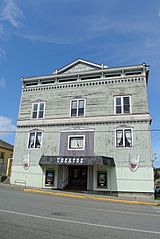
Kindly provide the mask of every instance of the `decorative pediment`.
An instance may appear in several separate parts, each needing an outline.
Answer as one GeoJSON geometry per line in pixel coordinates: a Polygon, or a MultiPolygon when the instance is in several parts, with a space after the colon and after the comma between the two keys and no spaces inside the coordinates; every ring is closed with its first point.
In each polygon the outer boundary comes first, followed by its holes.
{"type": "Polygon", "coordinates": [[[81,72],[90,71],[106,68],[108,67],[103,65],[97,64],[83,60],[79,59],[75,61],[54,72],[52,73],[55,74],[63,74],[76,73],[81,72]]]}

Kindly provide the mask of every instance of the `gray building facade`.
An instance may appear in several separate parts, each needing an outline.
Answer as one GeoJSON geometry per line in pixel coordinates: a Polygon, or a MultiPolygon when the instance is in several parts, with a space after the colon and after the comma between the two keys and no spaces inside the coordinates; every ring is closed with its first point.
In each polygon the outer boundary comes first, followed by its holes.
{"type": "Polygon", "coordinates": [[[19,114],[17,125],[16,137],[13,161],[11,183],[21,182],[28,186],[44,188],[62,189],[85,190],[109,194],[124,195],[135,197],[152,197],[154,188],[153,180],[152,157],[150,130],[151,118],[149,113],[148,104],[147,90],[149,67],[145,64],[121,67],[108,67],[79,59],[46,76],[31,77],[22,79],[22,91],[19,114]]]}

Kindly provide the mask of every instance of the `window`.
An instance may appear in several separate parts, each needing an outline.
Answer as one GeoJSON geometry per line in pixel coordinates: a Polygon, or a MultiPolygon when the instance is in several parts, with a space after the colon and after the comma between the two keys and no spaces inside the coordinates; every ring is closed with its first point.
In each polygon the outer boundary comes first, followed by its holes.
{"type": "Polygon", "coordinates": [[[83,99],[75,99],[71,101],[71,117],[77,116],[76,117],[84,116],[85,112],[85,100],[83,99]]]}
{"type": "Polygon", "coordinates": [[[85,146],[85,136],[83,135],[79,135],[81,136],[69,136],[68,139],[68,149],[71,150],[84,150],[85,146]]]}
{"type": "Polygon", "coordinates": [[[116,130],[116,147],[132,147],[132,130],[130,129],[120,129],[116,130]]]}
{"type": "Polygon", "coordinates": [[[46,171],[45,180],[45,186],[54,186],[54,182],[55,172],[54,170],[48,170],[46,171]]]}
{"type": "Polygon", "coordinates": [[[40,148],[42,144],[42,132],[35,131],[37,132],[31,132],[29,135],[28,149],[29,148],[40,148]]]}
{"type": "Polygon", "coordinates": [[[106,171],[102,172],[100,171],[98,172],[97,173],[97,188],[107,188],[107,172],[106,171]]]}
{"type": "Polygon", "coordinates": [[[44,118],[45,104],[44,102],[39,102],[37,103],[33,103],[32,108],[32,118],[35,119],[39,119],[44,118]]]}
{"type": "Polygon", "coordinates": [[[0,161],[2,159],[3,161],[5,154],[4,152],[0,152],[0,161]]]}
{"type": "Polygon", "coordinates": [[[131,113],[131,96],[116,96],[115,99],[115,114],[120,114],[131,113]]]}

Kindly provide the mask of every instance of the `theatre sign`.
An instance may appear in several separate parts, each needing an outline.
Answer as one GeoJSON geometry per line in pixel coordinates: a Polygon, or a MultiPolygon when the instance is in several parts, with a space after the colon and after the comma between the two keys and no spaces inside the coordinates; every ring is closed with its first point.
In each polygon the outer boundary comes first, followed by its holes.
{"type": "Polygon", "coordinates": [[[42,155],[40,159],[40,160],[39,164],[42,165],[110,165],[114,166],[114,162],[113,158],[101,156],[66,156],[46,156],[42,155]]]}
{"type": "Polygon", "coordinates": [[[56,163],[59,164],[83,164],[84,160],[83,158],[74,158],[68,157],[70,158],[66,157],[65,158],[63,157],[57,157],[56,159],[56,163]]]}

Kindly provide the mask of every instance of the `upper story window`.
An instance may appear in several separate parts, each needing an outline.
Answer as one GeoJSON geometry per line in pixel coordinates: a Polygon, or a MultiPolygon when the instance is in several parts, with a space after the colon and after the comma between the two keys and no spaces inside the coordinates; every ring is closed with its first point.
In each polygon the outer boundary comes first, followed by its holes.
{"type": "Polygon", "coordinates": [[[42,145],[42,132],[40,131],[36,131],[34,132],[30,132],[29,135],[28,148],[40,148],[42,145]]]}
{"type": "Polygon", "coordinates": [[[76,117],[84,116],[85,114],[85,100],[83,99],[73,99],[75,100],[71,100],[71,117],[77,116],[76,117]]]}
{"type": "Polygon", "coordinates": [[[116,147],[132,147],[133,143],[132,129],[117,129],[116,132],[116,147]]]}
{"type": "Polygon", "coordinates": [[[83,135],[76,135],[72,136],[68,136],[68,149],[71,150],[84,150],[85,146],[85,136],[83,135]]]}
{"type": "Polygon", "coordinates": [[[32,118],[35,119],[40,119],[44,118],[45,108],[45,102],[35,102],[37,103],[33,103],[32,108],[32,118]]]}
{"type": "Polygon", "coordinates": [[[4,152],[0,152],[0,160],[3,160],[5,157],[5,153],[4,152]]]}
{"type": "Polygon", "coordinates": [[[131,96],[116,96],[114,100],[114,103],[115,107],[114,105],[115,110],[115,114],[124,114],[131,113],[131,96]]]}

